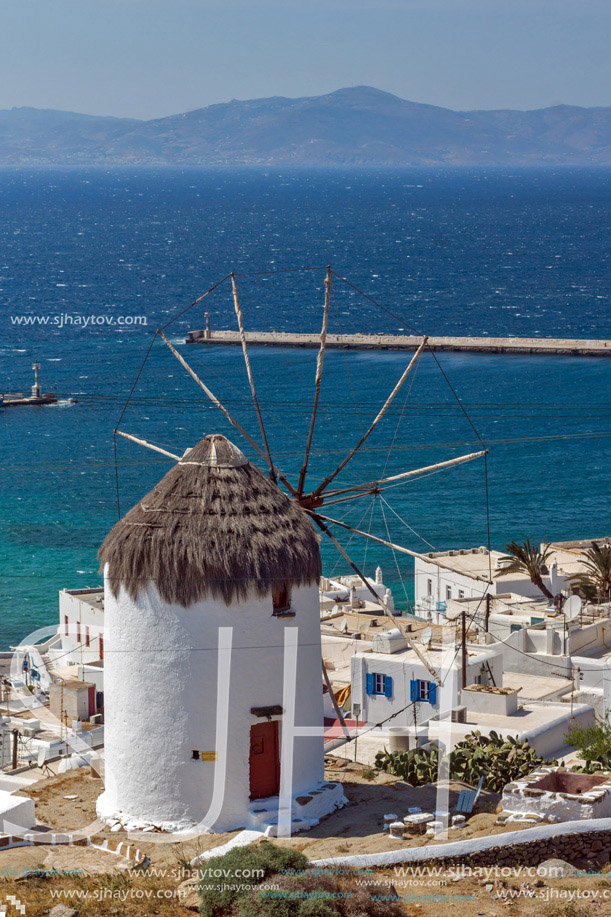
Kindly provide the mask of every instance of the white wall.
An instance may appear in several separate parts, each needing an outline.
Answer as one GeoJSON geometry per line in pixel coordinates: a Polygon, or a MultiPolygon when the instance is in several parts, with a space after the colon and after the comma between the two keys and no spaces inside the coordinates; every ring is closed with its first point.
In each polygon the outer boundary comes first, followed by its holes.
{"type": "Polygon", "coordinates": [[[502,643],[505,669],[514,672],[541,675],[559,675],[563,677],[572,677],[574,668],[578,666],[583,672],[583,685],[600,687],[601,674],[605,663],[595,656],[579,656],[579,652],[606,652],[611,638],[611,622],[604,620],[581,628],[576,621],[570,624],[567,631],[566,646],[566,655],[562,654],[565,643],[563,623],[550,625],[546,628],[525,628],[520,631],[509,634],[502,643]]]}
{"type": "Polygon", "coordinates": [[[435,612],[435,603],[446,601],[446,588],[451,589],[451,599],[478,597],[484,594],[487,584],[471,577],[441,567],[433,563],[428,563],[420,558],[415,558],[414,564],[415,586],[415,606],[421,611],[429,605],[426,600],[428,593],[428,580],[431,580],[431,610],[435,612]],[[460,597],[461,590],[464,594],[460,597]]]}
{"type": "MultiPolygon", "coordinates": [[[[284,631],[297,629],[299,644],[296,677],[296,726],[323,726],[323,710],[318,586],[295,588],[292,595],[293,618],[272,617],[271,595],[227,607],[222,601],[209,599],[184,608],[163,602],[152,584],[135,604],[122,589],[117,600],[106,589],[105,714],[106,787],[97,807],[103,818],[153,823],[169,830],[190,827],[204,818],[206,826],[218,831],[244,827],[249,806],[250,725],[262,721],[249,713],[252,706],[286,705],[283,696],[284,631]],[[228,700],[229,727],[226,766],[223,762],[221,744],[217,740],[218,629],[233,627],[233,648],[230,665],[221,671],[221,695],[228,700]],[[215,774],[224,793],[219,815],[205,819],[212,799],[215,774]],[[218,762],[192,760],[192,750],[217,751],[218,762]]],[[[293,792],[309,791],[323,780],[323,736],[296,738],[293,792]]]]}
{"type": "MultiPolygon", "coordinates": [[[[414,564],[415,584],[415,600],[416,608],[422,610],[426,605],[426,598],[428,590],[428,580],[431,580],[432,598],[432,610],[435,611],[435,602],[443,602],[447,601],[446,588],[451,590],[451,599],[460,598],[459,592],[464,592],[463,598],[475,598],[484,595],[487,590],[492,595],[512,593],[530,598],[539,599],[545,598],[538,588],[526,577],[495,579],[494,558],[493,559],[493,584],[487,588],[488,584],[483,579],[479,580],[468,574],[451,570],[432,562],[428,562],[420,558],[415,558],[414,564]]],[[[565,588],[567,582],[565,577],[558,575],[558,588],[565,588]]],[[[543,576],[543,581],[550,588],[550,578],[543,576]]]]}
{"type": "Polygon", "coordinates": [[[506,640],[499,644],[502,650],[503,662],[505,671],[543,676],[557,676],[567,678],[572,676],[572,664],[570,656],[557,655],[543,652],[536,652],[535,642],[531,638],[529,629],[524,628],[509,635],[506,640]]]}
{"type": "Polygon", "coordinates": [[[83,590],[61,590],[59,594],[59,632],[62,643],[62,653],[69,653],[60,663],[60,667],[73,663],[89,663],[100,659],[100,638],[104,632],[104,612],[102,604],[95,607],[81,597],[99,594],[99,589],[85,589],[83,590]],[[90,646],[85,646],[87,627],[89,628],[90,646]],[[68,617],[68,633],[66,634],[65,618],[68,617]],[[78,630],[80,626],[80,642],[78,638],[78,630]]]}
{"type": "Polygon", "coordinates": [[[611,621],[606,619],[581,627],[578,624],[578,618],[573,624],[569,625],[570,634],[569,637],[569,652],[573,655],[577,653],[602,651],[604,653],[608,652],[611,647],[611,621]]]}
{"type": "MultiPolygon", "coordinates": [[[[381,723],[396,711],[402,711],[392,719],[392,726],[401,727],[419,725],[440,713],[441,689],[436,691],[436,703],[432,704],[425,700],[419,701],[413,707],[410,696],[410,682],[414,679],[434,682],[433,676],[422,662],[410,655],[407,660],[403,654],[366,653],[353,656],[351,664],[352,704],[360,704],[361,712],[358,717],[370,724],[381,723]],[[393,679],[393,693],[391,699],[381,695],[366,695],[366,673],[377,673],[389,676],[393,679]]],[[[492,683],[486,662],[489,666],[496,686],[502,686],[502,657],[500,648],[488,647],[485,651],[469,657],[467,668],[467,684],[474,684],[481,675],[483,684],[492,683]]],[[[450,696],[444,695],[443,703],[446,710],[459,705],[460,699],[459,689],[462,683],[460,658],[460,653],[452,667],[456,672],[456,677],[446,681],[446,687],[451,686],[450,696]]],[[[449,665],[453,655],[452,651],[446,661],[449,665]]]]}

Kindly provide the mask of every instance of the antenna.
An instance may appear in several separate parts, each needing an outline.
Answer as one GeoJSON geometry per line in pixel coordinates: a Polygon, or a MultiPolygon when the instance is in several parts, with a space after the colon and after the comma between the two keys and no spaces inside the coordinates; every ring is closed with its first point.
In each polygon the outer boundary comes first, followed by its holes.
{"type": "Polygon", "coordinates": [[[433,632],[431,627],[426,627],[420,634],[420,640],[423,645],[428,648],[432,641],[433,636],[433,632]]]}
{"type": "Polygon", "coordinates": [[[576,595],[571,595],[564,604],[564,613],[567,620],[575,619],[580,614],[582,607],[582,601],[580,597],[576,595]]]}

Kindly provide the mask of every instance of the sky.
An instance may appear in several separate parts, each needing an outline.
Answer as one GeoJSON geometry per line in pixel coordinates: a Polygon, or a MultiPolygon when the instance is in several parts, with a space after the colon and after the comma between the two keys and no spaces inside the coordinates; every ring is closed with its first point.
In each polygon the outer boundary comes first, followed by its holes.
{"type": "Polygon", "coordinates": [[[536,108],[563,103],[588,106],[611,105],[611,3],[607,0],[0,0],[0,108],[27,106],[141,118],[161,117],[219,102],[277,95],[296,96],[319,95],[350,85],[371,85],[408,99],[461,110],[476,108],[536,108]]]}

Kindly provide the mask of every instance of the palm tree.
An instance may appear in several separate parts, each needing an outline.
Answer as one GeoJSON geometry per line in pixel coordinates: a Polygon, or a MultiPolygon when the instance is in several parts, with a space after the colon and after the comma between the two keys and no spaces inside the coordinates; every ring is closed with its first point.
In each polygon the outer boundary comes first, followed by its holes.
{"type": "Polygon", "coordinates": [[[546,563],[552,548],[548,545],[541,550],[531,543],[528,537],[523,544],[512,541],[506,545],[507,554],[502,556],[499,561],[500,570],[496,577],[504,576],[508,574],[524,574],[528,576],[533,584],[551,601],[554,597],[543,581],[543,575],[548,574],[546,563]]]}
{"type": "Polygon", "coordinates": [[[594,542],[591,547],[585,551],[584,566],[585,570],[571,578],[571,583],[579,589],[588,600],[599,602],[606,602],[611,601],[611,545],[607,544],[600,545],[594,542]]]}

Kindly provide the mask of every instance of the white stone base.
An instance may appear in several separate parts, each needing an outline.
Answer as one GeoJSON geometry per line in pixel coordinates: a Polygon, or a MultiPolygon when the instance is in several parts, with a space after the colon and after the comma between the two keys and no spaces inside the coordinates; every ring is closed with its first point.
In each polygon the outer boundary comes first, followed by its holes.
{"type": "MultiPolygon", "coordinates": [[[[156,824],[136,819],[127,813],[108,809],[105,792],[97,800],[96,809],[98,817],[112,828],[122,828],[131,832],[156,830],[168,833],[191,834],[195,830],[199,833],[222,833],[243,828],[259,831],[268,836],[277,836],[279,817],[279,796],[252,801],[246,812],[242,823],[226,827],[221,831],[186,821],[171,823],[167,822],[156,824]]],[[[343,807],[348,804],[341,783],[331,783],[325,782],[304,793],[297,794],[292,798],[291,815],[291,834],[310,829],[319,823],[320,819],[343,807]]]]}
{"type": "MultiPolygon", "coordinates": [[[[122,828],[129,832],[144,831],[160,831],[168,833],[191,833],[196,826],[193,822],[186,820],[178,822],[168,822],[154,823],[141,820],[128,813],[111,808],[108,804],[106,793],[101,793],[96,803],[96,812],[100,820],[115,830],[122,828]]],[[[204,829],[200,833],[211,833],[204,829]]]]}
{"type": "MultiPolygon", "coordinates": [[[[293,797],[291,812],[291,834],[310,829],[319,823],[320,819],[345,806],[349,803],[344,794],[342,784],[326,782],[305,793],[300,793],[293,797]]],[[[246,827],[261,830],[269,837],[278,837],[279,807],[279,796],[256,800],[250,804],[246,827]]]]}

